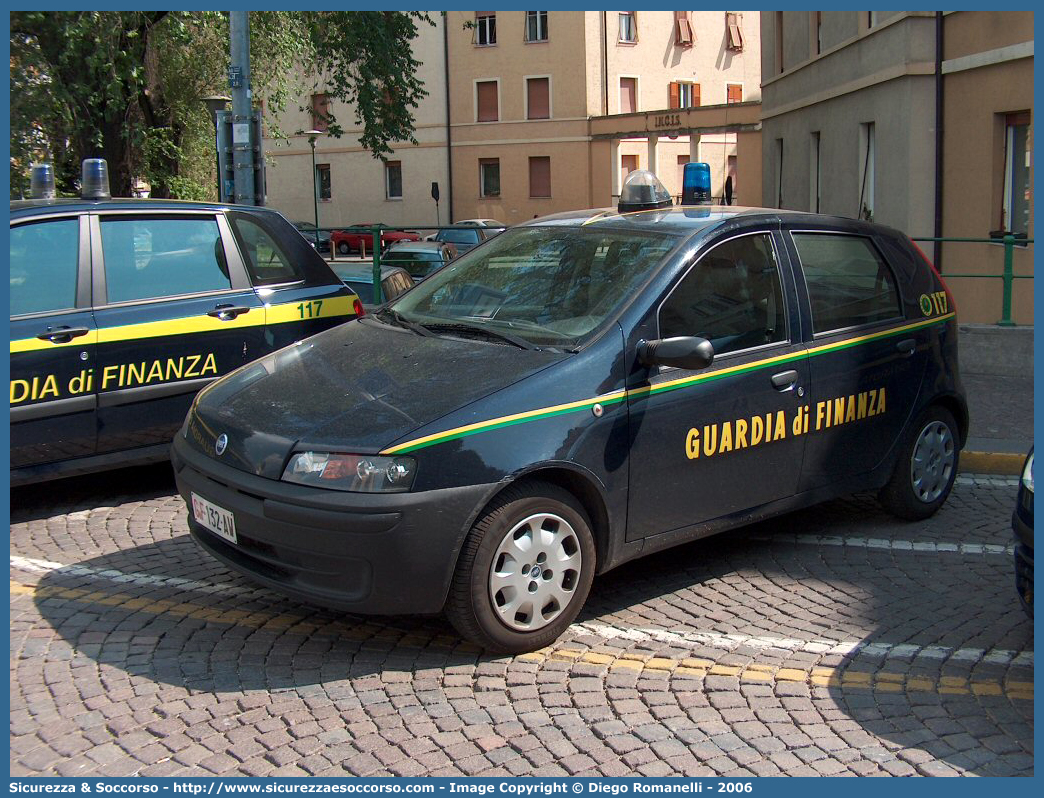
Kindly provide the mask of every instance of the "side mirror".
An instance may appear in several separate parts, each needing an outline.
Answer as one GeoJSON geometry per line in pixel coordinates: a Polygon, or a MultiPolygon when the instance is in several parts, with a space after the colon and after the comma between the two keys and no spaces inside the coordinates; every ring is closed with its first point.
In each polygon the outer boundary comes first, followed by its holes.
{"type": "Polygon", "coordinates": [[[698,370],[708,367],[713,362],[714,354],[713,345],[706,338],[682,336],[670,338],[639,342],[637,349],[639,361],[648,366],[654,365],[675,367],[690,370],[698,370]]]}

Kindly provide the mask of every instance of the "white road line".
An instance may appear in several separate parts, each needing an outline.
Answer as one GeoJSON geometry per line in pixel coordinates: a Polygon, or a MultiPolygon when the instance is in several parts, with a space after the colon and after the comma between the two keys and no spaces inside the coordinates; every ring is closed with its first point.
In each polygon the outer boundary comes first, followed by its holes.
{"type": "MultiPolygon", "coordinates": [[[[859,640],[839,640],[823,638],[808,640],[711,632],[679,632],[649,628],[622,628],[596,621],[571,624],[570,630],[576,633],[594,635],[603,639],[642,643],[656,642],[684,648],[708,647],[731,651],[740,648],[846,655],[859,654],[895,659],[928,659],[938,661],[977,661],[1033,667],[1033,651],[925,646],[903,643],[867,642],[859,640]]],[[[67,565],[56,562],[10,555],[10,563],[13,570],[42,575],[58,571],[70,575],[122,584],[141,585],[189,590],[200,593],[232,596],[241,595],[256,595],[265,589],[132,572],[73,564],[67,565]]]]}
{"type": "Polygon", "coordinates": [[[958,649],[940,646],[921,646],[912,644],[823,639],[806,640],[709,632],[678,632],[648,628],[621,628],[594,621],[573,624],[571,629],[607,639],[625,640],[629,642],[657,642],[688,648],[703,646],[731,651],[739,648],[847,655],[860,654],[892,659],[927,659],[941,661],[987,662],[1032,667],[1034,659],[1033,651],[1020,651],[997,649],[963,648],[958,649]]]}
{"type": "Polygon", "coordinates": [[[1014,556],[1014,545],[953,542],[934,542],[823,535],[801,535],[789,533],[752,536],[748,539],[765,542],[780,542],[789,544],[848,547],[868,549],[938,553],[944,554],[995,555],[1014,556]]]}
{"type": "Polygon", "coordinates": [[[143,573],[122,571],[115,569],[104,569],[75,564],[67,565],[55,562],[10,555],[11,568],[29,573],[44,574],[60,571],[64,574],[108,581],[123,584],[133,584],[184,589],[209,594],[244,595],[256,593],[263,588],[252,588],[236,585],[201,581],[143,573]]]}

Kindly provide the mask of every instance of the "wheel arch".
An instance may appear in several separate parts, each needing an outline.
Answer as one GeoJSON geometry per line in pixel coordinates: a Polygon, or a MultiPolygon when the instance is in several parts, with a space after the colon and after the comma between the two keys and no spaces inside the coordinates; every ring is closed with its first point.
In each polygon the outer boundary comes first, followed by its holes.
{"type": "Polygon", "coordinates": [[[604,487],[594,475],[576,464],[556,463],[547,463],[533,466],[500,483],[497,488],[476,511],[469,521],[469,529],[488,509],[506,489],[528,482],[544,482],[558,486],[572,495],[582,506],[591,522],[597,558],[595,573],[599,573],[609,558],[610,542],[610,525],[604,487]]]}
{"type": "Polygon", "coordinates": [[[941,394],[933,399],[930,405],[937,405],[947,410],[954,418],[957,423],[960,448],[963,448],[967,441],[969,426],[969,413],[965,402],[962,397],[955,394],[941,394]]]}

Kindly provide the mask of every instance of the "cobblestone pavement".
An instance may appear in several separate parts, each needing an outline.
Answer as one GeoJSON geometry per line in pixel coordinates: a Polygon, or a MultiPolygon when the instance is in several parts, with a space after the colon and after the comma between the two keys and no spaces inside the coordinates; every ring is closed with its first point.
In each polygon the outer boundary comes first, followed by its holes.
{"type": "Polygon", "coordinates": [[[187,535],[184,507],[165,468],[56,482],[11,493],[11,775],[550,775],[1008,775],[1032,773],[1033,637],[1013,591],[1009,522],[1016,481],[961,476],[948,505],[927,523],[900,523],[885,515],[868,496],[838,501],[628,564],[598,579],[580,620],[549,650],[513,658],[484,656],[459,640],[441,618],[355,618],[292,602],[230,573],[199,550],[187,535]]]}

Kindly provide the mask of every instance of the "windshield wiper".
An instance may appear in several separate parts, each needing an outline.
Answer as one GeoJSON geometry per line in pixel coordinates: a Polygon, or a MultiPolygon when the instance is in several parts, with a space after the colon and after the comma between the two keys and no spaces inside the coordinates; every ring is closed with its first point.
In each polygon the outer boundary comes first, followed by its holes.
{"type": "Polygon", "coordinates": [[[390,308],[383,308],[372,314],[383,319],[389,319],[396,325],[427,337],[436,337],[425,326],[407,319],[399,312],[390,308]]]}
{"type": "Polygon", "coordinates": [[[539,347],[521,338],[476,324],[471,324],[460,322],[448,322],[446,323],[430,323],[423,325],[426,329],[477,333],[487,337],[502,340],[523,349],[530,350],[539,350],[539,347]]]}

